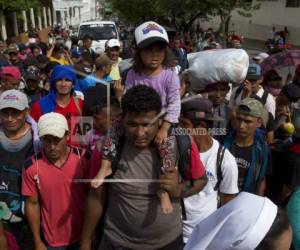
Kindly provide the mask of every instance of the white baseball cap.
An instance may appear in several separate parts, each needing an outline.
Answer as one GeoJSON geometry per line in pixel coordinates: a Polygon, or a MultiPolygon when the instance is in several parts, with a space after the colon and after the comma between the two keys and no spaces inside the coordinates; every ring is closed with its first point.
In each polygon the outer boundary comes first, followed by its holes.
{"type": "Polygon", "coordinates": [[[253,58],[253,59],[258,60],[263,60],[267,58],[268,56],[269,58],[269,54],[265,53],[266,52],[262,52],[260,53],[254,57],[253,58]]]}
{"type": "Polygon", "coordinates": [[[115,39],[111,39],[107,41],[107,47],[110,48],[116,47],[120,47],[120,43],[119,40],[115,39]]]}
{"type": "Polygon", "coordinates": [[[13,90],[8,90],[3,92],[0,96],[0,110],[7,108],[13,108],[21,111],[27,108],[29,108],[28,101],[28,99],[26,95],[20,91],[18,90],[13,90]]]}
{"type": "Polygon", "coordinates": [[[164,42],[168,44],[169,42],[168,35],[166,31],[162,26],[155,22],[151,21],[142,24],[135,29],[135,37],[136,43],[138,48],[144,48],[155,42],[164,42]]]}
{"type": "Polygon", "coordinates": [[[69,131],[67,121],[65,117],[59,113],[51,112],[52,113],[43,114],[45,115],[41,116],[38,122],[38,129],[39,137],[41,137],[47,135],[51,135],[56,137],[61,138],[64,136],[67,131],[69,131]]]}

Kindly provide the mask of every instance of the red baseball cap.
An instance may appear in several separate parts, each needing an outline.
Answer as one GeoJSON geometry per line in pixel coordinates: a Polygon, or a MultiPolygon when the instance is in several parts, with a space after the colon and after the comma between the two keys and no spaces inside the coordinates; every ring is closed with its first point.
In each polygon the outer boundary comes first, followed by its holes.
{"type": "Polygon", "coordinates": [[[14,66],[6,66],[2,67],[0,74],[1,79],[8,80],[20,80],[21,78],[21,74],[19,68],[14,66]]]}

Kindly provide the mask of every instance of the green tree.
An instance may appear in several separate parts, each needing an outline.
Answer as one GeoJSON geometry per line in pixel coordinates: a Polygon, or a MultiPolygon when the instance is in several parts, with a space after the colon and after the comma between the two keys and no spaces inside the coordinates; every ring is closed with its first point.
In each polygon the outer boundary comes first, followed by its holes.
{"type": "Polygon", "coordinates": [[[155,20],[160,22],[163,24],[171,24],[179,28],[184,30],[188,30],[191,26],[194,20],[200,16],[205,16],[213,13],[208,0],[162,0],[112,0],[112,6],[115,13],[120,17],[124,19],[129,22],[134,24],[142,22],[146,20],[155,20]]]}
{"type": "Polygon", "coordinates": [[[155,20],[160,22],[163,24],[171,24],[184,31],[191,29],[193,23],[198,17],[205,18],[209,18],[215,16],[220,16],[221,21],[220,24],[219,32],[223,32],[227,31],[232,12],[237,9],[238,13],[244,16],[251,16],[251,12],[259,8],[260,4],[253,4],[246,0],[111,0],[113,10],[118,16],[131,23],[136,24],[146,20],[155,20]]]}
{"type": "Polygon", "coordinates": [[[148,20],[157,20],[160,15],[161,17],[161,10],[159,7],[159,0],[112,0],[112,7],[114,12],[121,18],[133,24],[136,24],[143,21],[148,20]]]}
{"type": "Polygon", "coordinates": [[[237,9],[237,13],[241,15],[246,17],[250,17],[252,16],[252,12],[260,8],[260,4],[253,4],[252,1],[242,0],[212,0],[210,4],[214,5],[214,10],[213,15],[218,16],[219,16],[221,21],[219,26],[218,33],[228,33],[229,23],[232,16],[232,12],[237,9]]]}
{"type": "Polygon", "coordinates": [[[173,25],[184,31],[189,31],[192,26],[193,22],[199,17],[203,18],[208,16],[208,15],[213,13],[212,5],[210,4],[210,0],[197,0],[199,1],[191,0],[168,0],[166,1],[160,1],[160,7],[162,11],[163,16],[165,17],[167,16],[173,25]]]}
{"type": "Polygon", "coordinates": [[[0,0],[0,5],[2,10],[7,11],[15,11],[28,10],[31,8],[36,8],[41,6],[42,4],[40,0],[13,0],[9,1],[5,0],[0,0]]]}

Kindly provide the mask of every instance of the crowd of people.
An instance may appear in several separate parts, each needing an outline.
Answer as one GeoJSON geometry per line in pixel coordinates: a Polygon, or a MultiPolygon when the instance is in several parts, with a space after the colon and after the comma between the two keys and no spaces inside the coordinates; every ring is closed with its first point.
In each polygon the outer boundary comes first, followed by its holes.
{"type": "MultiPolygon", "coordinates": [[[[298,169],[300,161],[300,66],[296,71],[293,79],[283,80],[275,69],[264,74],[260,63],[269,55],[262,53],[251,58],[244,83],[212,82],[198,90],[192,89],[188,71],[189,66],[188,55],[180,37],[175,37],[171,42],[164,27],[150,20],[137,26],[134,32],[134,52],[132,65],[123,70],[121,57],[122,43],[115,39],[107,40],[104,53],[96,54],[91,48],[93,36],[85,35],[81,44],[73,37],[70,50],[66,46],[67,33],[54,37],[51,44],[43,43],[37,35],[26,44],[0,44],[0,250],[25,250],[128,250],[132,249],[171,250],[203,250],[207,249],[276,250],[300,249],[300,225],[298,216],[300,193],[300,177],[298,169]],[[77,132],[83,128],[90,117],[90,130],[83,132],[77,132]]],[[[200,50],[208,50],[217,48],[208,44],[213,41],[213,32],[208,32],[200,50]]]]}
{"type": "Polygon", "coordinates": [[[288,44],[287,41],[290,35],[290,33],[287,27],[285,26],[283,30],[278,31],[275,26],[273,26],[271,31],[269,32],[265,46],[270,54],[273,53],[277,53],[282,51],[282,50],[291,48],[291,44],[288,44]]]}

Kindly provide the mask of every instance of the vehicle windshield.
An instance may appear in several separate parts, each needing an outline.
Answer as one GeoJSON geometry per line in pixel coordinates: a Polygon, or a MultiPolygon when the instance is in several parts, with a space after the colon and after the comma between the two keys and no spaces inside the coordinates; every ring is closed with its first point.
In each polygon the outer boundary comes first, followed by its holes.
{"type": "Polygon", "coordinates": [[[108,40],[113,38],[117,39],[117,34],[116,30],[115,25],[111,24],[94,24],[90,25],[84,25],[80,26],[79,34],[78,35],[79,39],[82,39],[85,35],[89,35],[93,37],[93,40],[108,40]]]}

